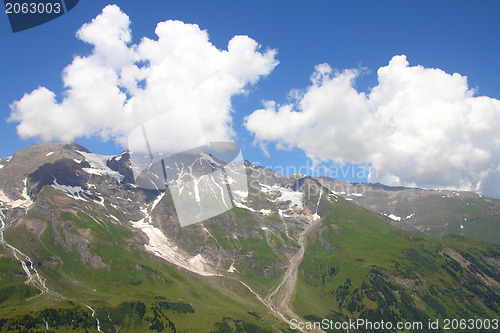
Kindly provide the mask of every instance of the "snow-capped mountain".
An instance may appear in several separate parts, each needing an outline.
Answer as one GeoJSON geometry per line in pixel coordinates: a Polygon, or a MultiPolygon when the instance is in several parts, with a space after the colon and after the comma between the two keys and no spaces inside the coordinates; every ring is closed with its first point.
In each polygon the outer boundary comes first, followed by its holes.
{"type": "MultiPolygon", "coordinates": [[[[142,165],[134,162],[134,155],[126,152],[116,156],[97,155],[76,144],[45,143],[32,146],[0,161],[1,258],[0,270],[6,297],[0,299],[5,308],[14,307],[26,301],[35,309],[44,309],[50,301],[63,310],[67,301],[82,317],[83,328],[105,331],[127,330],[141,332],[145,327],[176,326],[193,329],[195,323],[168,312],[164,300],[193,306],[194,313],[212,313],[210,331],[226,324],[237,328],[242,322],[264,331],[274,325],[284,328],[293,321],[326,315],[339,320],[350,317],[363,318],[374,314],[396,318],[395,314],[416,311],[430,318],[436,315],[433,296],[426,296],[429,289],[421,287],[432,283],[440,293],[448,293],[443,311],[458,311],[447,281],[455,279],[462,293],[476,297],[481,313],[498,314],[499,248],[493,244],[471,250],[475,245],[464,239],[437,240],[419,231],[426,222],[432,232],[444,226],[439,214],[450,213],[446,221],[451,233],[462,235],[479,224],[489,228],[488,237],[498,240],[498,200],[462,192],[393,188],[370,184],[353,184],[327,178],[316,178],[298,174],[288,177],[245,161],[229,163],[204,149],[142,165]],[[131,298],[147,310],[131,310],[138,326],[133,325],[115,312],[113,307],[131,298]],[[213,313],[197,304],[202,300],[222,305],[213,313]],[[406,304],[400,299],[389,304],[387,299],[396,295],[407,295],[406,304]],[[486,294],[470,287],[471,279],[483,286],[486,294]],[[442,200],[434,211],[427,202],[436,202],[436,195],[442,200]],[[226,317],[224,307],[237,309],[226,317]],[[378,292],[385,292],[384,300],[377,298],[378,292]],[[182,224],[182,217],[196,222],[182,224]],[[443,274],[442,283],[434,274],[443,274]],[[453,233],[458,222],[462,227],[453,233]],[[169,317],[160,315],[165,310],[169,317]]],[[[41,310],[31,317],[40,327],[63,327],[41,310]]],[[[9,315],[6,323],[14,328],[17,319],[9,315]]],[[[472,236],[481,239],[482,234],[473,231],[472,236]]]]}

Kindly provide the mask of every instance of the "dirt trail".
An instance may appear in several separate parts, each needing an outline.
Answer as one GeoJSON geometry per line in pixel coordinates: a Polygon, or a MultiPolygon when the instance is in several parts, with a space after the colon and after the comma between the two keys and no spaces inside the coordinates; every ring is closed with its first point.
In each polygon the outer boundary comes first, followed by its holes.
{"type": "MultiPolygon", "coordinates": [[[[294,313],[290,306],[291,298],[297,282],[298,268],[303,259],[307,242],[307,237],[315,228],[321,224],[321,219],[318,214],[318,210],[322,192],[320,192],[317,205],[316,212],[310,216],[310,222],[299,236],[297,241],[300,248],[298,252],[291,258],[289,266],[281,282],[265,299],[265,303],[271,307],[282,316],[284,314],[288,315],[291,319],[296,319],[301,322],[300,317],[294,313]]],[[[288,319],[285,322],[290,323],[288,319]]]]}
{"type": "Polygon", "coordinates": [[[302,262],[307,244],[307,235],[319,225],[321,224],[321,219],[314,219],[299,236],[298,241],[300,248],[298,252],[291,258],[289,266],[280,284],[266,297],[266,301],[271,305],[276,304],[275,307],[289,316],[293,318],[300,319],[290,308],[290,299],[296,284],[299,264],[302,262]]]}
{"type": "MultiPolygon", "coordinates": [[[[299,236],[298,241],[300,248],[298,252],[291,258],[289,266],[281,282],[267,297],[263,298],[244,282],[238,281],[243,285],[264,305],[278,318],[292,327],[291,319],[297,319],[299,322],[303,320],[293,312],[290,307],[290,299],[295,287],[297,279],[298,268],[303,259],[303,258],[307,244],[307,237],[311,231],[321,224],[321,219],[317,218],[311,217],[311,222],[299,236]]],[[[306,331],[297,327],[297,330],[304,332],[306,331]]],[[[320,333],[325,331],[319,330],[320,333]]]]}

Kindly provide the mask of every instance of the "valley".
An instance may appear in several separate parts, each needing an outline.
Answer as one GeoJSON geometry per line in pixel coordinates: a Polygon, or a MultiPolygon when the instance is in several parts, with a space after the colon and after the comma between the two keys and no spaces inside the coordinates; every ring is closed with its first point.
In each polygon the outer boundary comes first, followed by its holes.
{"type": "MultiPolygon", "coordinates": [[[[394,321],[425,321],[460,316],[495,319],[500,317],[500,248],[493,240],[499,239],[495,206],[500,201],[465,192],[448,193],[428,190],[394,189],[366,183],[364,192],[353,195],[356,184],[345,184],[342,192],[335,180],[303,176],[284,177],[271,170],[245,162],[248,192],[238,191],[232,194],[233,208],[204,222],[180,227],[173,199],[169,191],[137,187],[127,152],[117,156],[103,156],[92,154],[76,144],[47,143],[33,146],[0,161],[1,242],[0,253],[0,331],[16,330],[65,332],[70,331],[129,332],[159,331],[226,332],[293,332],[291,320],[306,321],[362,319],[394,321]],[[427,203],[431,195],[440,195],[439,215],[433,215],[427,203]],[[443,221],[436,216],[448,216],[449,229],[439,233],[443,221]],[[453,227],[458,223],[465,225],[465,230],[487,230],[469,234],[453,227]]],[[[218,160],[195,160],[203,169],[218,168],[218,160]]],[[[220,185],[212,178],[213,184],[203,190],[221,193],[220,185]]],[[[231,183],[242,178],[233,177],[231,183]]]]}

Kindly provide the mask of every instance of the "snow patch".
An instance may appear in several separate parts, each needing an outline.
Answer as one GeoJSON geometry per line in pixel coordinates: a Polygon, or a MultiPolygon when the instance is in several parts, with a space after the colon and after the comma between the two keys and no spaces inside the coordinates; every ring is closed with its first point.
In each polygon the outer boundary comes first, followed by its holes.
{"type": "Polygon", "coordinates": [[[123,156],[125,153],[126,152],[123,152],[119,155],[114,157],[115,162],[116,161],[120,161],[123,156]]]}
{"type": "Polygon", "coordinates": [[[166,192],[162,192],[161,194],[157,196],[157,197],[154,201],[152,205],[151,211],[153,211],[157,205],[161,200],[164,197],[165,193],[166,192]]]}
{"type": "Polygon", "coordinates": [[[96,196],[100,199],[99,201],[95,200],[93,201],[96,202],[98,204],[103,205],[101,206],[105,207],[104,200],[105,199],[101,196],[96,194],[96,196]]]}
{"type": "Polygon", "coordinates": [[[287,217],[287,218],[291,217],[291,215],[285,214],[280,208],[278,211],[279,216],[282,217],[287,217]]]}
{"type": "Polygon", "coordinates": [[[19,207],[27,209],[33,204],[33,202],[27,193],[27,178],[25,178],[23,182],[24,186],[23,190],[21,194],[23,198],[24,199],[11,200],[6,194],[0,190],[0,202],[2,202],[9,205],[13,208],[17,208],[19,207]]]}
{"type": "Polygon", "coordinates": [[[296,178],[294,179],[302,178],[306,177],[306,175],[300,172],[296,172],[294,173],[289,177],[292,178],[296,178]]]}
{"type": "Polygon", "coordinates": [[[99,221],[91,215],[88,216],[93,220],[95,220],[93,221],[100,225],[102,225],[100,221],[99,221]]]}
{"type": "Polygon", "coordinates": [[[21,207],[26,208],[30,205],[29,204],[20,199],[16,200],[14,200],[10,199],[7,195],[0,190],[0,202],[10,205],[13,208],[21,207]]]}
{"type": "Polygon", "coordinates": [[[233,194],[237,194],[239,196],[243,198],[247,198],[248,196],[248,191],[234,190],[236,191],[232,191],[233,194]]]}
{"type": "Polygon", "coordinates": [[[285,201],[290,201],[290,208],[295,207],[302,209],[303,207],[303,192],[293,191],[287,188],[280,187],[277,185],[270,186],[265,184],[259,183],[261,188],[261,192],[266,194],[281,193],[281,196],[276,199],[276,201],[287,202],[285,201]]]}
{"type": "Polygon", "coordinates": [[[231,273],[238,272],[234,266],[234,263],[232,263],[230,267],[227,271],[227,272],[231,273]]]}
{"type": "Polygon", "coordinates": [[[407,218],[404,219],[409,219],[415,216],[415,214],[411,213],[413,214],[411,214],[405,217],[407,218]]]}
{"type": "Polygon", "coordinates": [[[119,223],[120,223],[119,219],[113,215],[112,214],[108,215],[113,219],[119,223]]]}
{"type": "Polygon", "coordinates": [[[320,191],[320,194],[318,198],[316,210],[312,217],[313,219],[313,221],[319,220],[321,218],[318,213],[319,206],[323,191],[320,191]]]}
{"type": "Polygon", "coordinates": [[[207,271],[207,263],[201,254],[188,258],[177,251],[177,247],[173,246],[167,237],[163,233],[163,232],[145,220],[151,220],[151,218],[148,214],[145,218],[136,222],[130,221],[133,227],[137,228],[143,231],[149,239],[149,243],[145,245],[146,250],[163,259],[171,263],[194,273],[204,276],[221,276],[218,274],[207,271]]]}
{"type": "Polygon", "coordinates": [[[267,216],[271,214],[271,210],[270,209],[266,210],[267,209],[261,209],[258,211],[252,208],[247,206],[242,203],[237,201],[233,201],[234,205],[239,208],[245,209],[250,211],[263,214],[265,216],[267,216]]]}
{"type": "Polygon", "coordinates": [[[303,208],[303,204],[302,203],[304,194],[302,192],[298,192],[283,188],[280,189],[282,194],[278,199],[277,197],[277,201],[283,201],[281,202],[290,201],[290,206],[291,208],[295,206],[296,206],[301,209],[303,208]]]}
{"type": "Polygon", "coordinates": [[[227,180],[227,184],[232,185],[230,184],[237,183],[236,180],[235,180],[232,178],[228,176],[226,178],[227,180]]]}
{"type": "Polygon", "coordinates": [[[266,216],[267,216],[271,214],[271,210],[261,209],[259,212],[266,216]]]}
{"type": "Polygon", "coordinates": [[[46,156],[50,156],[55,152],[50,152],[46,154],[46,156]]]}
{"type": "Polygon", "coordinates": [[[79,186],[74,186],[64,185],[58,184],[57,180],[55,178],[54,181],[52,185],[51,184],[52,187],[61,191],[67,195],[67,196],[76,200],[81,200],[87,202],[87,199],[80,194],[84,194],[91,195],[91,193],[79,186]]]}
{"type": "Polygon", "coordinates": [[[201,254],[197,254],[197,255],[189,259],[188,258],[188,262],[191,266],[200,271],[204,271],[204,265],[206,264],[206,260],[203,258],[201,254]]]}
{"type": "Polygon", "coordinates": [[[253,212],[256,212],[256,210],[241,203],[236,201],[234,201],[234,204],[236,207],[246,209],[253,212]]]}
{"type": "Polygon", "coordinates": [[[335,195],[346,195],[346,191],[345,193],[344,191],[338,192],[331,190],[331,193],[335,195]]]}
{"type": "Polygon", "coordinates": [[[269,194],[274,191],[279,191],[279,189],[278,185],[276,185],[270,186],[265,184],[259,183],[260,188],[262,193],[269,194]]]}
{"type": "Polygon", "coordinates": [[[80,153],[90,165],[90,168],[83,168],[84,171],[90,174],[98,175],[103,176],[108,176],[115,179],[120,182],[123,180],[124,176],[117,172],[110,169],[107,165],[107,161],[114,156],[108,156],[100,155],[78,151],[79,155],[80,153]]]}
{"type": "Polygon", "coordinates": [[[401,221],[401,217],[395,215],[391,213],[390,215],[384,214],[382,215],[384,215],[395,221],[401,221]]]}
{"type": "Polygon", "coordinates": [[[337,196],[334,194],[328,194],[327,199],[329,202],[334,203],[332,202],[337,202],[338,200],[337,201],[337,196]],[[334,199],[334,201],[331,200],[334,199]]]}
{"type": "Polygon", "coordinates": [[[401,217],[397,216],[393,214],[390,214],[388,217],[396,221],[401,221],[401,217]]]}

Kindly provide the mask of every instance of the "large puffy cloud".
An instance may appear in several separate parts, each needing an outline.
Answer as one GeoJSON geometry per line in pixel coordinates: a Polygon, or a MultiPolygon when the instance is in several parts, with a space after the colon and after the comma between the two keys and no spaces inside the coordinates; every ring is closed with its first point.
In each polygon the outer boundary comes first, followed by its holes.
{"type": "MultiPolygon", "coordinates": [[[[233,137],[231,96],[245,92],[248,86],[257,82],[259,78],[270,73],[277,64],[274,50],[260,51],[258,43],[246,36],[236,36],[229,41],[227,50],[218,50],[209,40],[208,34],[196,25],[177,21],[159,22],[155,31],[158,39],[143,38],[139,44],[131,44],[130,18],[114,4],[104,8],[101,14],[80,28],[76,36],[93,47],[88,56],[77,56],[63,71],[64,95],[58,99],[54,92],[42,86],[11,104],[10,121],[18,122],[17,131],[22,138],[35,137],[45,140],[60,140],[69,141],[79,137],[99,136],[105,140],[112,139],[125,146],[129,132],[143,122],[170,111],[175,115],[174,121],[182,124],[190,120],[193,112],[197,112],[206,141],[228,141],[233,137]],[[185,120],[180,118],[184,109],[189,116],[185,120]]],[[[193,126],[193,133],[183,133],[187,136],[199,135],[197,126],[193,126]]],[[[184,126],[189,132],[189,126],[184,126]]]]}
{"type": "Polygon", "coordinates": [[[263,146],[270,142],[277,142],[278,147],[297,147],[305,151],[309,157],[317,161],[331,161],[370,164],[372,168],[368,180],[374,182],[378,181],[394,185],[418,185],[479,191],[488,195],[500,197],[500,107],[500,101],[489,97],[474,97],[474,90],[468,87],[467,78],[456,73],[451,75],[439,69],[410,66],[405,56],[394,56],[388,65],[378,70],[378,84],[366,94],[355,89],[355,80],[359,74],[357,70],[346,70],[335,74],[327,64],[318,65],[311,78],[312,84],[302,93],[295,93],[296,99],[288,105],[278,105],[274,102],[266,102],[264,109],[256,111],[246,118],[246,126],[263,146]]]}

